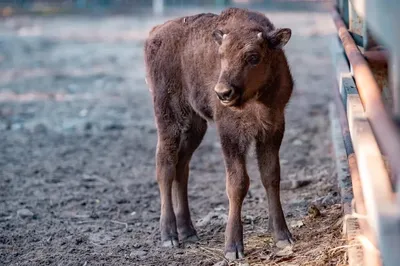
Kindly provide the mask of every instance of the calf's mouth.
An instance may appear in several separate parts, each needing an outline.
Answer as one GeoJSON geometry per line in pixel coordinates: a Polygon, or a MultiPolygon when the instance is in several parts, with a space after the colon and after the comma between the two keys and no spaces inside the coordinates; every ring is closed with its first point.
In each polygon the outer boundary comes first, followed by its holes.
{"type": "Polygon", "coordinates": [[[234,98],[233,98],[229,100],[222,100],[220,99],[221,104],[228,107],[232,106],[236,106],[240,105],[241,100],[241,96],[239,95],[235,95],[234,98]]]}

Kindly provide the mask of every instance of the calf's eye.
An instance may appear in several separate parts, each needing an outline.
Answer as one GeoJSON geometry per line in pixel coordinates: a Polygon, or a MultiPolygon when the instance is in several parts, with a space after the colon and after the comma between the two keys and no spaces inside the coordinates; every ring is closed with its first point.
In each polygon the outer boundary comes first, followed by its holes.
{"type": "Polygon", "coordinates": [[[257,65],[260,61],[260,56],[258,55],[252,54],[254,55],[250,55],[247,59],[248,63],[252,65],[257,65]]]}

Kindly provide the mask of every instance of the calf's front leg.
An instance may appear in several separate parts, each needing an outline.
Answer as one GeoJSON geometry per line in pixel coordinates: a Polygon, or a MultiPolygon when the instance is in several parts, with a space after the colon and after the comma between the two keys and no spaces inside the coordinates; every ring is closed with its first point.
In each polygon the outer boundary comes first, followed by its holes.
{"type": "Polygon", "coordinates": [[[234,138],[234,137],[221,134],[222,149],[224,155],[226,171],[226,189],[229,201],[229,211],[228,220],[225,233],[225,257],[230,260],[240,259],[244,257],[243,232],[243,228],[241,218],[242,203],[248,191],[249,185],[249,177],[246,168],[246,161],[245,161],[247,146],[240,142],[240,140],[234,138]]]}
{"type": "Polygon", "coordinates": [[[256,145],[256,149],[260,173],[263,185],[265,188],[267,193],[269,212],[269,228],[272,232],[277,245],[278,246],[285,246],[293,243],[293,238],[287,226],[281,204],[280,197],[280,174],[279,151],[283,135],[283,130],[273,136],[264,137],[257,140],[256,145]]]}

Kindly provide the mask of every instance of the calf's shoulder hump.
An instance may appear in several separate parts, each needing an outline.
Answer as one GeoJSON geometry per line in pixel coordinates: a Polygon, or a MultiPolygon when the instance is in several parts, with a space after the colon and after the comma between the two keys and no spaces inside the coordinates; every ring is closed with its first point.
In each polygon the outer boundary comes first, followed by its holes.
{"type": "Polygon", "coordinates": [[[263,13],[241,8],[228,8],[220,13],[219,15],[212,13],[203,13],[169,20],[162,24],[156,25],[150,32],[147,40],[151,40],[155,38],[160,40],[162,39],[175,40],[179,39],[190,38],[189,31],[188,29],[198,29],[200,34],[205,30],[209,30],[216,29],[221,26],[235,26],[238,22],[242,25],[247,23],[256,24],[268,31],[275,29],[274,25],[271,22],[263,13]]]}

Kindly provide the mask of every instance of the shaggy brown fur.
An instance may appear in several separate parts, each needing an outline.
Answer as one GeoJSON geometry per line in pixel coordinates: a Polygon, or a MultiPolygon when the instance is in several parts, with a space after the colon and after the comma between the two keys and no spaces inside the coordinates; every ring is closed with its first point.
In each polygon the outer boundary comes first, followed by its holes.
{"type": "Polygon", "coordinates": [[[227,193],[229,200],[229,217],[226,229],[225,255],[229,260],[244,257],[241,215],[242,203],[249,187],[249,179],[246,168],[246,154],[251,143],[255,143],[262,181],[267,193],[269,204],[269,224],[276,240],[287,243],[293,241],[286,224],[280,201],[279,185],[280,181],[279,151],[284,131],[284,109],[292,93],[293,81],[282,47],[287,43],[291,35],[290,29],[276,29],[273,25],[263,14],[242,9],[230,8],[218,15],[212,14],[202,14],[171,20],[154,28],[145,43],[145,60],[147,72],[147,79],[153,98],[158,134],[158,141],[156,159],[157,179],[159,184],[161,199],[161,210],[160,227],[163,246],[178,246],[178,237],[183,241],[197,240],[196,232],[191,221],[187,197],[187,189],[190,158],[202,140],[207,128],[207,122],[215,121],[219,134],[225,161],[227,193]]]}

